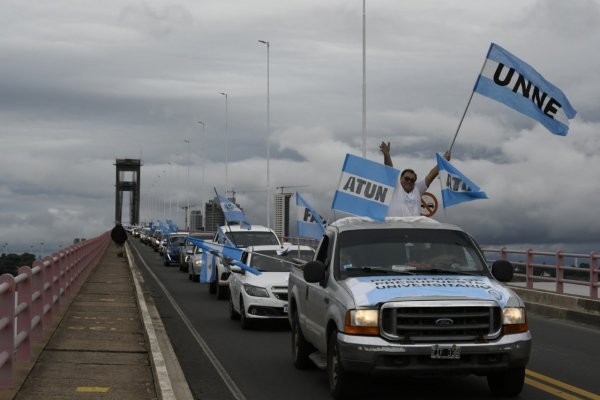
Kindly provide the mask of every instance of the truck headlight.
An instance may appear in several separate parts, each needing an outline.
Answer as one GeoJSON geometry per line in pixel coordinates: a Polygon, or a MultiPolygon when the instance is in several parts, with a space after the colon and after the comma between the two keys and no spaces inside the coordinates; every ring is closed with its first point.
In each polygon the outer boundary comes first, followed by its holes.
{"type": "Polygon", "coordinates": [[[526,312],[524,308],[511,307],[503,309],[503,334],[510,334],[523,333],[528,331],[528,326],[526,316],[526,312]]]}
{"type": "Polygon", "coordinates": [[[269,295],[268,291],[264,288],[251,285],[247,284],[244,284],[244,289],[246,293],[250,296],[257,297],[269,297],[269,295]]]}
{"type": "Polygon", "coordinates": [[[376,309],[360,309],[358,310],[350,310],[346,312],[344,332],[348,334],[367,335],[379,335],[379,311],[376,309]]]}

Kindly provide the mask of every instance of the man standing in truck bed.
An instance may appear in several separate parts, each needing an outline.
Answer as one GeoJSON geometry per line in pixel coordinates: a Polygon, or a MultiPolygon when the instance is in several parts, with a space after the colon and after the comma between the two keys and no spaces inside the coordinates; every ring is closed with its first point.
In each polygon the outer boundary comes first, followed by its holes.
{"type": "MultiPolygon", "coordinates": [[[[421,216],[421,196],[427,189],[433,180],[437,177],[439,172],[437,163],[426,176],[424,179],[417,182],[417,176],[414,170],[410,169],[403,170],[400,176],[399,181],[394,191],[391,203],[388,209],[387,216],[396,216],[400,217],[413,216],[421,216]]],[[[390,142],[386,142],[382,141],[379,148],[384,156],[384,162],[385,166],[394,167],[390,155],[390,142]]],[[[449,161],[451,157],[450,152],[446,151],[443,157],[449,161]]]]}

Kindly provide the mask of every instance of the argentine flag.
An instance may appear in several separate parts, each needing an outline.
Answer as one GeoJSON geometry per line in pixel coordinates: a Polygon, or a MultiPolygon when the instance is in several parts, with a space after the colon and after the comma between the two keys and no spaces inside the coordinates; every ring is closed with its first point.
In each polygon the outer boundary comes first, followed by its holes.
{"type": "Polygon", "coordinates": [[[225,220],[229,223],[237,223],[241,226],[250,229],[250,223],[246,219],[245,215],[241,209],[231,201],[224,196],[217,194],[224,216],[225,220]]]}
{"type": "Polygon", "coordinates": [[[296,204],[298,212],[297,227],[297,232],[298,236],[310,238],[319,239],[323,236],[325,229],[322,221],[322,217],[314,210],[298,192],[296,192],[296,204]]]}
{"type": "Polygon", "coordinates": [[[381,221],[385,219],[400,172],[395,169],[382,164],[349,154],[347,154],[344,162],[339,186],[333,198],[332,208],[359,216],[369,217],[381,221]]]}
{"type": "Polygon", "coordinates": [[[491,43],[482,71],[475,84],[474,91],[504,104],[525,115],[538,121],[554,134],[563,136],[567,135],[569,127],[569,120],[575,117],[576,113],[563,92],[548,81],[532,67],[495,43],[491,43]]]}
{"type": "Polygon", "coordinates": [[[440,155],[436,153],[437,162],[442,189],[441,191],[444,208],[464,202],[479,199],[487,199],[487,195],[472,181],[465,176],[440,155]]]}

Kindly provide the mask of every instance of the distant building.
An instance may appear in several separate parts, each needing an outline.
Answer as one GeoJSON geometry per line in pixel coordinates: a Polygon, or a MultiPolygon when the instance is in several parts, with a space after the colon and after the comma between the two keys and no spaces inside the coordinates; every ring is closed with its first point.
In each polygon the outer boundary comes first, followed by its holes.
{"type": "MultiPolygon", "coordinates": [[[[209,200],[205,205],[205,230],[210,232],[214,232],[218,226],[221,226],[226,224],[219,200],[215,196],[215,198],[209,200]]],[[[236,203],[235,197],[228,199],[239,207],[243,211],[239,204],[236,203]]]]}
{"type": "Polygon", "coordinates": [[[289,200],[293,193],[275,193],[275,215],[273,229],[280,238],[284,237],[289,236],[289,225],[290,209],[289,200]]]}
{"type": "Polygon", "coordinates": [[[198,210],[193,210],[191,211],[190,220],[190,229],[193,230],[203,230],[203,218],[202,211],[198,210]]]}
{"type": "Polygon", "coordinates": [[[220,204],[217,198],[209,200],[205,205],[205,230],[208,231],[214,232],[218,226],[221,226],[225,224],[225,221],[223,213],[221,209],[220,204]]]}

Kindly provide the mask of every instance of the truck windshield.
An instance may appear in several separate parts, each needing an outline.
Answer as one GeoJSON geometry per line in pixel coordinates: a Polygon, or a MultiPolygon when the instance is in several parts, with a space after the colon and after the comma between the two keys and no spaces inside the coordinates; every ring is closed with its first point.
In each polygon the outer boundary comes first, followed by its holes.
{"type": "Polygon", "coordinates": [[[278,252],[275,250],[270,251],[253,252],[252,256],[250,266],[262,272],[289,272],[291,265],[296,264],[293,259],[295,258],[307,261],[312,260],[315,251],[303,250],[295,250],[285,253],[278,252]]]}
{"type": "Polygon", "coordinates": [[[235,245],[239,248],[244,248],[249,246],[270,245],[280,245],[279,241],[275,234],[271,232],[243,231],[237,232],[226,232],[226,236],[231,243],[235,245]]]}
{"type": "Polygon", "coordinates": [[[482,275],[490,276],[488,269],[475,244],[465,232],[449,230],[419,229],[375,229],[342,232],[339,237],[337,256],[340,279],[359,276],[369,276],[385,274],[459,274],[482,275]]]}

